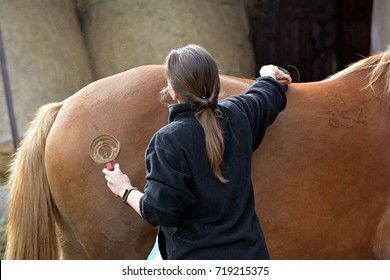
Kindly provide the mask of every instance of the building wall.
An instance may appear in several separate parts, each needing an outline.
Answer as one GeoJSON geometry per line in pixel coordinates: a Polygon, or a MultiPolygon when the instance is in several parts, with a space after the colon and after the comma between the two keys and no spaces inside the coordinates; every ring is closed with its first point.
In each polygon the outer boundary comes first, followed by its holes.
{"type": "Polygon", "coordinates": [[[377,52],[386,50],[387,47],[390,46],[390,1],[386,0],[374,0],[372,21],[371,30],[371,46],[370,51],[372,54],[377,52]]]}

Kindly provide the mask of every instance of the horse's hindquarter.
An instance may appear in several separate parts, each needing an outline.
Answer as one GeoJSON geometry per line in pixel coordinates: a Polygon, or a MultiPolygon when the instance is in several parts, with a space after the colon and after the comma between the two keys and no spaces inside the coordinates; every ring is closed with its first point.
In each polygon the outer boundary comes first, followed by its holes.
{"type": "MultiPolygon", "coordinates": [[[[89,146],[94,137],[101,134],[111,134],[121,142],[121,151],[116,161],[120,163],[121,169],[132,179],[132,184],[142,189],[145,182],[145,170],[144,157],[145,149],[152,135],[167,122],[168,108],[159,102],[159,92],[166,84],[163,66],[147,66],[133,69],[123,73],[100,80],[86,87],[67,100],[57,117],[48,137],[46,148],[46,167],[52,194],[59,211],[58,221],[62,238],[63,258],[96,259],[145,258],[149,252],[155,239],[155,229],[149,226],[128,207],[116,199],[106,186],[106,182],[101,171],[104,166],[95,164],[89,156],[89,146]]],[[[249,86],[246,80],[238,79],[234,81],[222,76],[222,86],[228,94],[235,93],[243,93],[249,86]]]]}
{"type": "Polygon", "coordinates": [[[52,194],[59,211],[62,235],[64,235],[64,258],[119,259],[133,258],[138,259],[145,258],[152,247],[155,236],[155,229],[142,220],[139,216],[112,194],[107,187],[102,170],[104,166],[94,163],[89,155],[89,146],[94,137],[103,134],[111,134],[120,141],[121,150],[116,162],[120,163],[122,169],[131,179],[133,184],[142,189],[145,175],[144,156],[145,148],[152,134],[167,121],[166,107],[158,102],[158,93],[165,84],[162,67],[151,66],[125,72],[96,82],[86,87],[66,101],[55,122],[48,138],[46,156],[48,178],[50,183],[52,194]]]}
{"type": "Polygon", "coordinates": [[[270,128],[258,152],[254,154],[253,173],[257,208],[272,258],[311,259],[316,258],[323,259],[358,258],[365,259],[375,257],[373,252],[374,240],[378,225],[387,206],[390,190],[390,149],[388,142],[390,138],[389,113],[383,99],[376,97],[371,93],[350,91],[346,83],[339,85],[334,82],[318,82],[320,83],[297,84],[290,86],[287,108],[270,128]]]}
{"type": "MultiPolygon", "coordinates": [[[[389,113],[382,99],[366,93],[348,91],[346,83],[340,87],[328,82],[309,84],[292,84],[288,92],[288,106],[269,129],[263,142],[253,158],[253,179],[257,208],[272,259],[315,259],[368,258],[373,257],[372,249],[380,221],[386,208],[389,194],[389,148],[386,142],[390,138],[389,113]]],[[[95,164],[89,156],[89,144],[96,135],[109,133],[116,137],[121,143],[121,151],[117,160],[134,185],[142,189],[145,178],[144,152],[150,136],[167,122],[167,108],[158,101],[158,93],[165,83],[162,66],[148,66],[134,69],[99,81],[88,86],[67,100],[60,112],[49,134],[46,149],[46,164],[51,191],[59,212],[60,229],[65,237],[64,248],[65,258],[90,258],[94,259],[145,258],[154,240],[156,230],[149,226],[130,209],[113,196],[107,187],[101,170],[103,166],[95,164]]],[[[226,96],[245,92],[249,85],[247,80],[222,77],[222,87],[226,96]]],[[[384,230],[388,223],[381,224],[384,230]]]]}

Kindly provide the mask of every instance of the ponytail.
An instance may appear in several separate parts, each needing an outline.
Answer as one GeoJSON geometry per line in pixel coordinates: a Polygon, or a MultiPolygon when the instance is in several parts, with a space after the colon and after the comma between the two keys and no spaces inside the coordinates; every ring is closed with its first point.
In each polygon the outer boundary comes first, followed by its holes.
{"type": "Polygon", "coordinates": [[[180,93],[181,101],[185,103],[190,103],[196,110],[195,116],[204,130],[206,149],[211,168],[215,176],[223,183],[229,182],[223,175],[221,169],[223,162],[223,158],[225,147],[223,135],[220,124],[219,117],[221,113],[217,107],[218,98],[220,91],[220,83],[218,67],[214,59],[206,50],[199,46],[195,45],[191,45],[171,51],[166,60],[166,71],[168,82],[176,92],[180,93]]]}
{"type": "Polygon", "coordinates": [[[211,167],[215,176],[223,183],[227,183],[229,181],[223,177],[221,169],[223,162],[223,156],[225,148],[224,140],[219,120],[217,118],[216,113],[213,109],[209,107],[200,111],[195,114],[195,116],[203,128],[205,136],[206,149],[211,167]]]}

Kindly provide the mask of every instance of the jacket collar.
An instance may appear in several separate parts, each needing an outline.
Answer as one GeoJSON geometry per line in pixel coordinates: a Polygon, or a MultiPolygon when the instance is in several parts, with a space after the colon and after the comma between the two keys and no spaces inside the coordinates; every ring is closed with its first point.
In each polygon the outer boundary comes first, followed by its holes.
{"type": "Polygon", "coordinates": [[[170,123],[181,118],[187,118],[193,116],[193,112],[194,112],[192,105],[187,103],[188,104],[172,104],[168,106],[169,114],[168,119],[168,123],[170,123]]]}

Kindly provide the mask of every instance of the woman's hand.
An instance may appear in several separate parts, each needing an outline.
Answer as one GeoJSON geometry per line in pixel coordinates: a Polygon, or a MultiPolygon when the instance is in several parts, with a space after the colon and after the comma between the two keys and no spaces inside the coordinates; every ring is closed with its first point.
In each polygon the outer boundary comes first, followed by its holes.
{"type": "Polygon", "coordinates": [[[113,171],[111,171],[105,168],[101,171],[105,174],[105,179],[107,180],[107,184],[111,191],[116,195],[120,197],[122,196],[124,192],[127,187],[131,186],[131,182],[127,175],[123,174],[120,168],[119,164],[115,164],[115,167],[113,171]]]}
{"type": "Polygon", "coordinates": [[[264,67],[263,65],[259,72],[260,76],[267,76],[271,77],[280,82],[284,84],[289,84],[292,82],[292,78],[291,77],[286,70],[274,65],[265,65],[264,67]]]}

